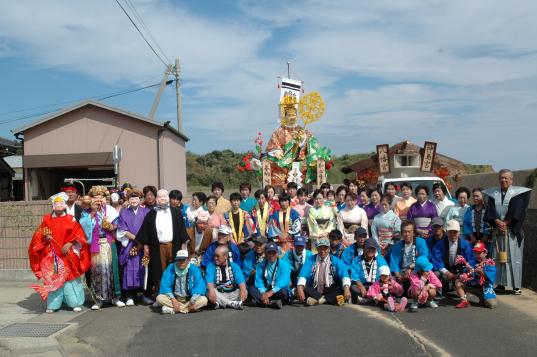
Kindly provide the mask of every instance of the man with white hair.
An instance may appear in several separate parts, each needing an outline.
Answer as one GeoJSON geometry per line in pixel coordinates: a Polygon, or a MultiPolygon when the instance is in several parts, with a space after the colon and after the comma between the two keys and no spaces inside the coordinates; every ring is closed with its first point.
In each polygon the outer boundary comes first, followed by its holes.
{"type": "Polygon", "coordinates": [[[186,249],[186,245],[189,240],[181,213],[175,208],[169,206],[169,199],[168,190],[161,189],[157,192],[156,205],[145,217],[141,227],[136,236],[136,241],[144,246],[144,256],[149,258],[149,275],[158,292],[163,272],[169,264],[173,262],[177,252],[181,249],[186,249]]]}
{"type": "Polygon", "coordinates": [[[190,257],[199,260],[213,240],[213,231],[211,227],[209,227],[208,223],[210,216],[208,212],[204,210],[200,210],[197,214],[194,221],[194,226],[187,228],[187,232],[189,237],[188,248],[188,252],[190,257]]]}
{"type": "Polygon", "coordinates": [[[494,228],[492,236],[493,240],[493,248],[492,256],[496,262],[496,283],[499,290],[511,289],[516,296],[521,294],[523,252],[525,235],[522,229],[531,193],[531,189],[524,187],[513,186],[513,173],[507,169],[502,169],[499,173],[499,187],[488,189],[484,192],[489,198],[484,220],[494,228]]]}

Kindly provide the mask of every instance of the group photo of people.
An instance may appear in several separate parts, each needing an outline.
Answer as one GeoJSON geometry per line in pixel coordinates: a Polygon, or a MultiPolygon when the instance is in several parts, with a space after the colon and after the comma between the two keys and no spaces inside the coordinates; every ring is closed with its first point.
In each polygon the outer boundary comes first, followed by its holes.
{"type": "Polygon", "coordinates": [[[522,228],[531,190],[513,185],[513,173],[505,168],[498,173],[498,188],[458,187],[450,200],[445,184],[438,182],[431,186],[388,183],[383,187],[368,188],[355,181],[347,180],[341,185],[322,184],[318,189],[310,190],[291,182],[282,187],[266,186],[253,192],[250,183],[241,184],[238,192],[227,193],[222,182],[213,182],[210,195],[194,191],[187,200],[181,191],[146,186],[139,189],[127,183],[117,190],[95,185],[86,195],[81,195],[75,184],[66,184],[51,198],[52,212],[45,215],[33,236],[28,252],[32,271],[41,282],[32,286],[46,302],[46,311],[51,314],[65,306],[78,313],[86,302],[94,311],[113,306],[123,308],[138,305],[148,305],[164,314],[188,314],[204,309],[228,308],[242,310],[244,306],[279,309],[288,304],[309,306],[354,304],[371,305],[392,312],[415,312],[422,308],[436,308],[441,304],[459,309],[480,306],[492,309],[497,307],[496,293],[521,295],[524,236],[522,228]]]}

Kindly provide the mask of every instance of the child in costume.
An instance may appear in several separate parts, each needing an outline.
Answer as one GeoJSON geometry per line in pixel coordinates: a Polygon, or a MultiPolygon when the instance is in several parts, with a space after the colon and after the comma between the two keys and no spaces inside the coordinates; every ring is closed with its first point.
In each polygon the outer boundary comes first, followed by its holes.
{"type": "Polygon", "coordinates": [[[401,312],[405,310],[407,303],[407,298],[403,297],[397,302],[397,298],[401,297],[403,293],[403,288],[390,274],[390,270],[388,266],[382,266],[379,268],[380,280],[373,283],[369,288],[366,296],[373,301],[376,305],[380,305],[390,312],[401,312]]]}
{"type": "Polygon", "coordinates": [[[434,300],[434,298],[437,294],[437,290],[442,288],[441,282],[432,270],[433,266],[429,261],[426,256],[421,256],[416,259],[414,270],[410,276],[410,286],[408,294],[414,301],[410,307],[410,311],[417,311],[419,305],[426,305],[432,308],[437,308],[438,306],[434,300]]]}
{"type": "Polygon", "coordinates": [[[473,250],[476,260],[474,267],[465,262],[465,265],[467,273],[461,274],[455,282],[456,291],[461,299],[460,303],[455,306],[457,308],[465,308],[471,306],[466,296],[465,289],[477,295],[480,299],[480,303],[489,308],[493,308],[497,307],[496,294],[494,290],[494,285],[496,277],[496,268],[494,260],[488,257],[485,243],[478,241],[475,245],[473,250]]]}

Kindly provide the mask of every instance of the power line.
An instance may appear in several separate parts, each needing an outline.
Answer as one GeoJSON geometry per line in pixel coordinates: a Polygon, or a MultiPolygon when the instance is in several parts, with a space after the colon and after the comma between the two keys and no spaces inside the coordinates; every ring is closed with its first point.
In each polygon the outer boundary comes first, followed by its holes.
{"type": "MultiPolygon", "coordinates": [[[[127,90],[114,94],[96,97],[90,98],[97,100],[104,100],[123,95],[128,94],[150,88],[160,86],[160,83],[156,83],[154,84],[138,88],[127,90]]],[[[18,117],[8,119],[0,121],[0,125],[16,121],[27,119],[32,117],[44,115],[55,112],[60,111],[64,107],[56,107],[56,108],[38,113],[34,113],[18,117]]],[[[62,104],[70,103],[80,101],[83,99],[74,100],[62,102],[62,104]]],[[[174,82],[173,78],[172,80],[167,80],[166,85],[168,85],[174,82]]]]}
{"type": "MultiPolygon", "coordinates": [[[[4,112],[0,112],[0,116],[11,114],[33,111],[37,109],[46,108],[70,103],[84,100],[89,97],[82,98],[63,101],[42,105],[26,108],[8,111],[4,112]]],[[[116,94],[118,93],[122,93],[125,91],[129,91],[130,89],[125,90],[117,91],[110,93],[92,96],[89,98],[98,98],[116,94]]],[[[155,79],[156,78],[150,78],[138,84],[143,85],[155,79]]],[[[140,87],[135,87],[138,88],[140,87]]]]}
{"type": "Polygon", "coordinates": [[[139,22],[145,30],[146,30],[153,42],[159,50],[162,56],[166,59],[167,63],[171,63],[171,62],[166,54],[159,44],[155,37],[153,35],[151,31],[145,23],[135,7],[131,0],[125,0],[126,5],[127,4],[134,14],[134,15],[139,22]]]}
{"type": "Polygon", "coordinates": [[[118,0],[115,0],[118,5],[129,19],[130,21],[146,43],[150,48],[152,51],[163,64],[166,68],[168,65],[156,51],[146,38],[145,36],[139,28],[137,24],[136,24],[128,13],[118,0]]]}

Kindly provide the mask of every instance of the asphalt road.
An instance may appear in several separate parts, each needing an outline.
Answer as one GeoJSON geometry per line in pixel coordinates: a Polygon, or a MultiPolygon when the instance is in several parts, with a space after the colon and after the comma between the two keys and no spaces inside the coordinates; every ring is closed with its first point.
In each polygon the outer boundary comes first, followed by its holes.
{"type": "Polygon", "coordinates": [[[87,312],[72,320],[80,325],[58,338],[67,355],[85,355],[89,353],[96,355],[167,356],[178,354],[182,356],[313,356],[422,355],[487,356],[505,355],[514,356],[531,356],[536,354],[535,342],[537,338],[537,304],[534,296],[532,300],[524,296],[515,298],[509,297],[495,311],[477,306],[461,310],[455,309],[451,301],[444,301],[438,309],[424,308],[415,313],[391,314],[372,306],[316,307],[286,306],[280,311],[247,307],[242,311],[227,310],[207,311],[186,315],[161,315],[147,307],[140,306],[121,309],[109,307],[99,312],[87,312]],[[513,301],[518,304],[519,308],[513,308],[513,301]]]}

